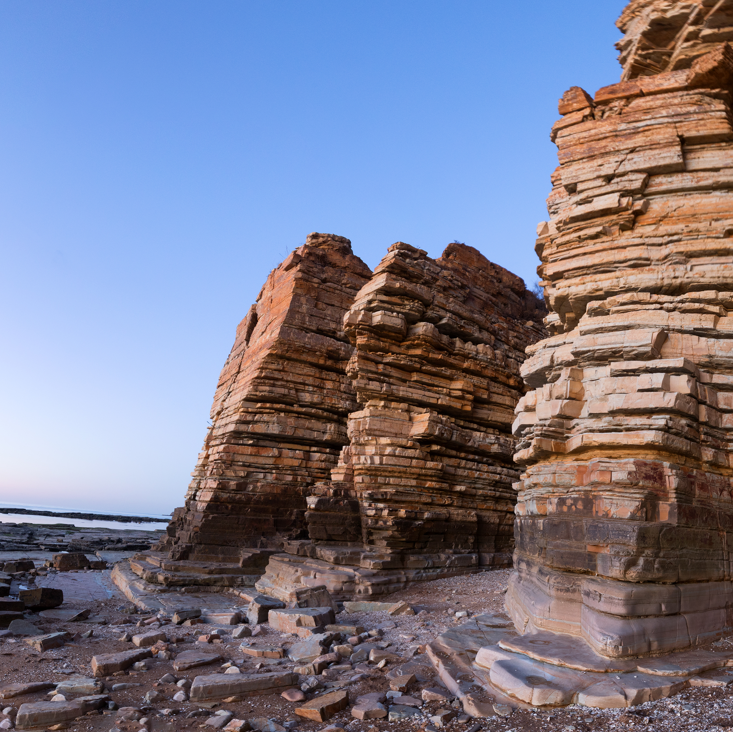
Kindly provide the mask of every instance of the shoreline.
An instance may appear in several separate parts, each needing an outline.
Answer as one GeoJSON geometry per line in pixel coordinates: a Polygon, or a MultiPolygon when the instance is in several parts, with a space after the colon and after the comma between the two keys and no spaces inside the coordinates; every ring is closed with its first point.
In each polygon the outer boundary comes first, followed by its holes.
{"type": "Polygon", "coordinates": [[[11,508],[7,507],[0,507],[0,514],[8,514],[42,516],[76,519],[95,521],[112,521],[120,523],[130,523],[134,524],[145,523],[156,523],[167,524],[170,519],[150,517],[108,514],[84,512],[39,510],[16,507],[11,508]]]}

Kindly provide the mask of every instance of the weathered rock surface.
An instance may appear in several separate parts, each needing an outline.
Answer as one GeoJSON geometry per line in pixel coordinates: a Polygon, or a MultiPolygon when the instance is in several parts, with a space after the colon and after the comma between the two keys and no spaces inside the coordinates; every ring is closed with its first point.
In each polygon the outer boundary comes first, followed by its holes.
{"type": "Polygon", "coordinates": [[[347,443],[345,417],[356,408],[354,392],[344,370],[353,349],[344,336],[341,322],[355,295],[370,276],[369,268],[352,253],[349,240],[336,236],[315,233],[271,273],[256,302],[238,328],[234,346],[221,374],[211,412],[211,424],[188,492],[185,508],[177,510],[168,530],[169,539],[165,546],[173,558],[239,561],[243,547],[275,545],[285,536],[296,536],[304,527],[307,487],[328,477],[342,446],[347,443]]]}
{"type": "Polygon", "coordinates": [[[244,695],[257,691],[274,690],[297,685],[298,675],[288,672],[270,672],[272,673],[248,674],[218,674],[197,676],[194,680],[190,690],[190,699],[195,702],[208,701],[244,695]]]}
{"type": "Polygon", "coordinates": [[[729,183],[733,146],[729,90],[733,77],[733,52],[726,43],[693,61],[690,68],[647,76],[601,89],[593,100],[575,87],[560,102],[565,115],[552,131],[561,159],[548,205],[552,220],[540,226],[541,275],[551,310],[547,323],[556,335],[529,348],[522,375],[533,389],[518,405],[515,432],[521,441],[515,460],[524,467],[517,508],[515,572],[506,603],[520,630],[552,630],[581,636],[600,654],[623,657],[681,649],[713,639],[732,626],[733,580],[727,537],[733,517],[729,410],[733,410],[733,357],[731,352],[733,177],[729,183]]]}
{"type": "Polygon", "coordinates": [[[519,476],[512,461],[514,446],[510,428],[514,407],[524,391],[519,372],[526,346],[542,336],[541,309],[521,279],[485,259],[475,248],[452,243],[437,261],[409,244],[396,243],[358,294],[344,321],[345,332],[355,349],[348,368],[360,407],[348,416],[349,445],[343,448],[330,481],[316,484],[307,499],[309,542],[289,541],[284,547],[291,556],[275,555],[257,588],[281,598],[301,581],[322,582],[335,597],[390,593],[415,580],[431,579],[488,566],[505,566],[511,561],[514,483],[519,476]]]}
{"type": "Polygon", "coordinates": [[[146,581],[172,586],[189,585],[252,586],[277,548],[286,544],[260,590],[301,607],[297,594],[321,583],[335,596],[389,593],[410,582],[509,564],[512,547],[513,482],[519,477],[513,461],[512,412],[524,389],[519,373],[526,346],[543,336],[543,307],[518,278],[464,244],[452,243],[437,261],[409,244],[395,243],[374,274],[352,253],[349,240],[331,235],[313,234],[269,276],[256,304],[238,328],[235,344],[222,372],[211,412],[211,425],[183,508],[177,510],[158,551],[136,556],[130,568],[146,581]],[[345,573],[325,573],[312,560],[345,566],[345,573]]]}

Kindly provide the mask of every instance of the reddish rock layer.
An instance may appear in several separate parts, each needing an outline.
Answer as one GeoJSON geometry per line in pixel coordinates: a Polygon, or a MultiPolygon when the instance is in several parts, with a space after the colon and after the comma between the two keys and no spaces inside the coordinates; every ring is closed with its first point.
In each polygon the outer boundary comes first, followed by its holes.
{"type": "Polygon", "coordinates": [[[183,507],[175,512],[165,547],[174,559],[238,560],[242,547],[277,546],[285,536],[296,537],[304,530],[305,497],[311,485],[330,476],[341,447],[347,443],[346,416],[357,407],[354,390],[344,371],[353,349],[342,332],[343,317],[371,273],[368,267],[353,254],[348,238],[314,233],[271,273],[255,303],[237,329],[235,343],[221,373],[211,412],[211,423],[183,507]]]}
{"type": "Polygon", "coordinates": [[[393,591],[416,579],[428,579],[487,566],[506,566],[511,558],[514,493],[512,486],[519,476],[512,460],[514,442],[510,432],[513,410],[524,389],[519,373],[526,346],[542,336],[544,309],[519,278],[485,259],[475,248],[452,243],[437,261],[409,244],[396,243],[358,294],[345,320],[345,331],[355,349],[347,369],[360,406],[348,419],[349,445],[343,448],[332,482],[317,484],[308,499],[308,526],[312,542],[290,542],[285,548],[294,555],[318,560],[328,565],[277,555],[257,588],[277,594],[302,582],[323,582],[337,595],[378,594],[393,591]]]}
{"type": "MultiPolygon", "coordinates": [[[[540,271],[551,311],[547,320],[554,336],[531,347],[522,372],[531,390],[518,405],[514,432],[520,440],[516,460],[524,468],[517,507],[515,569],[506,604],[520,630],[543,629],[582,636],[597,652],[610,656],[632,656],[679,649],[714,638],[733,625],[733,578],[730,548],[733,535],[733,336],[733,130],[732,121],[733,51],[725,44],[702,56],[706,46],[669,39],[668,71],[603,88],[592,98],[575,87],[560,102],[561,119],[552,130],[560,158],[548,204],[551,220],[539,226],[540,271]]],[[[662,6],[672,13],[708,12],[713,3],[651,3],[631,3],[621,23],[631,28],[642,21],[657,29],[668,21],[653,15],[662,6]]]]}

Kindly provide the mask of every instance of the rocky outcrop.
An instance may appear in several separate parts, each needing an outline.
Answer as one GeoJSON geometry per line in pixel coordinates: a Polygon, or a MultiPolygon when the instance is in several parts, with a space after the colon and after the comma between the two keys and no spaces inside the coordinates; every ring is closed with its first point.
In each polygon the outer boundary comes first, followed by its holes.
{"type": "MultiPolygon", "coordinates": [[[[272,271],[252,308],[237,329],[235,343],[221,373],[211,412],[211,421],[183,508],[177,509],[162,548],[173,560],[240,561],[243,549],[277,547],[284,537],[298,537],[305,529],[306,492],[314,483],[328,478],[342,446],[347,443],[346,418],[357,406],[354,390],[344,370],[353,350],[342,330],[343,316],[372,272],[352,251],[348,238],[312,233],[304,245],[292,252],[281,265],[272,271]]],[[[256,560],[266,562],[267,552],[256,560]]],[[[251,561],[251,551],[244,558],[251,561]]]]}
{"type": "Polygon", "coordinates": [[[619,658],[679,650],[714,639],[733,626],[733,576],[731,558],[733,451],[733,131],[731,107],[733,52],[727,44],[709,45],[725,25],[730,2],[632,2],[620,22],[630,32],[621,45],[628,80],[599,90],[594,98],[575,87],[560,100],[561,120],[552,128],[560,159],[548,204],[551,220],[540,225],[537,245],[553,336],[531,347],[521,373],[532,390],[519,402],[514,430],[519,442],[516,460],[524,469],[517,503],[515,568],[506,603],[519,631],[549,631],[579,636],[598,654],[619,658]]]}
{"type": "Polygon", "coordinates": [[[349,444],[343,448],[330,482],[316,484],[307,501],[310,542],[287,542],[285,548],[292,556],[274,556],[257,588],[280,596],[301,582],[323,582],[335,596],[384,594],[400,588],[417,579],[429,579],[491,566],[507,566],[511,560],[514,493],[512,484],[519,476],[512,460],[514,445],[510,432],[513,410],[524,390],[519,373],[526,346],[541,337],[544,309],[519,278],[485,259],[477,250],[462,244],[451,244],[437,261],[421,250],[404,243],[394,244],[356,298],[343,323],[354,351],[347,368],[360,406],[348,418],[349,444]]]}
{"type": "Polygon", "coordinates": [[[314,233],[272,273],[249,314],[239,327],[235,344],[222,372],[211,412],[212,422],[183,508],[177,510],[158,551],[134,557],[130,568],[146,581],[173,586],[232,586],[253,584],[269,565],[268,574],[257,587],[286,601],[303,586],[325,585],[339,597],[388,593],[416,579],[428,579],[511,562],[515,469],[512,458],[515,443],[510,431],[514,407],[524,390],[519,372],[526,346],[542,337],[544,307],[521,280],[464,244],[453,243],[437,261],[409,244],[395,243],[373,274],[352,252],[348,239],[314,233]]]}

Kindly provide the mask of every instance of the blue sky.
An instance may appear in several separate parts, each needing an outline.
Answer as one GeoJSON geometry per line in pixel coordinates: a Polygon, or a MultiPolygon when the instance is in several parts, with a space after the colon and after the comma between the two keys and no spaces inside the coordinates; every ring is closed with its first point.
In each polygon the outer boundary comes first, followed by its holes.
{"type": "Polygon", "coordinates": [[[472,245],[531,284],[535,282],[534,226],[546,217],[545,202],[557,156],[548,136],[562,91],[577,84],[592,92],[619,79],[614,22],[625,4],[622,0],[504,3],[489,0],[282,0],[278,1],[99,0],[8,0],[0,5],[0,501],[164,514],[181,504],[204,434],[218,373],[231,346],[236,328],[271,270],[313,230],[349,236],[355,251],[373,268],[395,240],[407,241],[437,257],[454,238],[472,245]]]}

